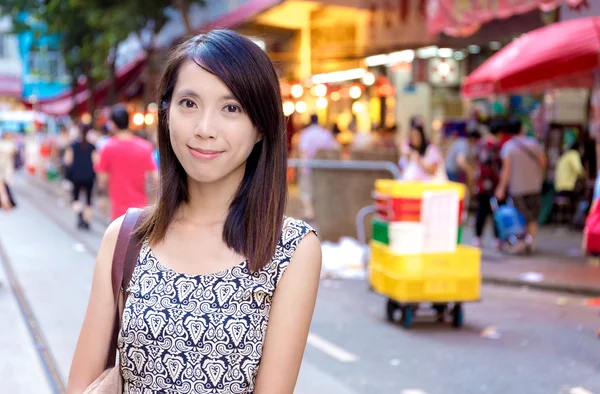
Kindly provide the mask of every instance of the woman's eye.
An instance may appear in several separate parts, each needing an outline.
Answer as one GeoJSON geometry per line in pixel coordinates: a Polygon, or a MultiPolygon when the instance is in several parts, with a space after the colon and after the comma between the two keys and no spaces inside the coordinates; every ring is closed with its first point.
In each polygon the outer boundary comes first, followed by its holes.
{"type": "Polygon", "coordinates": [[[234,113],[241,112],[241,110],[238,106],[234,105],[226,105],[225,108],[224,108],[227,113],[234,113]]]}
{"type": "Polygon", "coordinates": [[[186,108],[190,109],[195,107],[196,106],[194,102],[188,99],[183,99],[178,103],[185,108],[186,108]]]}

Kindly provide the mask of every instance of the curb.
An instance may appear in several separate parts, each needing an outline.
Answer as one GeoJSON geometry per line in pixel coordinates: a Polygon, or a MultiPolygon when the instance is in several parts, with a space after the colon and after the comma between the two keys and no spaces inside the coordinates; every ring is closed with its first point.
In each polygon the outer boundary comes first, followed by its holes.
{"type": "Polygon", "coordinates": [[[565,283],[539,282],[530,282],[517,279],[493,276],[482,276],[482,283],[510,287],[525,287],[533,289],[545,291],[565,293],[584,296],[595,297],[600,297],[600,288],[596,288],[584,286],[579,286],[565,283]]]}

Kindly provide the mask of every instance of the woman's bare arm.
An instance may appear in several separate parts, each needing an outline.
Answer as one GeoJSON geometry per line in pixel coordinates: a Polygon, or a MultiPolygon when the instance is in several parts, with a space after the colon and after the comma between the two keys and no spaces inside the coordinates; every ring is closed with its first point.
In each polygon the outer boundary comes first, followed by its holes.
{"type": "Polygon", "coordinates": [[[111,277],[113,256],[119,231],[122,223],[122,218],[118,218],[108,227],[102,241],[97,257],[96,266],[94,272],[91,292],[84,320],[74,355],[68,381],[67,394],[80,394],[103,372],[108,354],[108,348],[112,333],[115,314],[115,303],[111,277]]]}
{"type": "Polygon", "coordinates": [[[319,241],[315,234],[310,233],[300,242],[285,274],[278,285],[272,303],[262,357],[258,373],[255,390],[255,394],[293,394],[301,364],[316,300],[321,268],[321,249],[319,241]]]}

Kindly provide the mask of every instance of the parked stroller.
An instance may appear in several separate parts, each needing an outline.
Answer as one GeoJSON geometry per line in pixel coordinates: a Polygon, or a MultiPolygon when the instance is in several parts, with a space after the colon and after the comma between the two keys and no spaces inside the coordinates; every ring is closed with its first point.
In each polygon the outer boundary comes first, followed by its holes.
{"type": "Polygon", "coordinates": [[[492,197],[490,201],[493,212],[494,221],[497,228],[499,239],[501,243],[500,249],[504,252],[512,253],[524,251],[525,253],[530,254],[532,250],[533,239],[527,231],[526,221],[522,214],[517,210],[511,198],[507,198],[504,205],[499,205],[496,198],[492,197]]]}

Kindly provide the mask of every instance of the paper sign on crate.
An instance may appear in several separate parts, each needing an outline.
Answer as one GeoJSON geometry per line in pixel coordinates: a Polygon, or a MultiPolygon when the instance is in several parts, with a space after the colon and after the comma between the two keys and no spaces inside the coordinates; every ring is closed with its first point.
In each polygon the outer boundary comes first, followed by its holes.
{"type": "Polygon", "coordinates": [[[432,192],[428,191],[423,194],[422,205],[421,223],[424,228],[424,253],[452,253],[456,251],[458,232],[458,224],[456,220],[459,214],[459,195],[454,191],[438,191],[432,192]]]}

